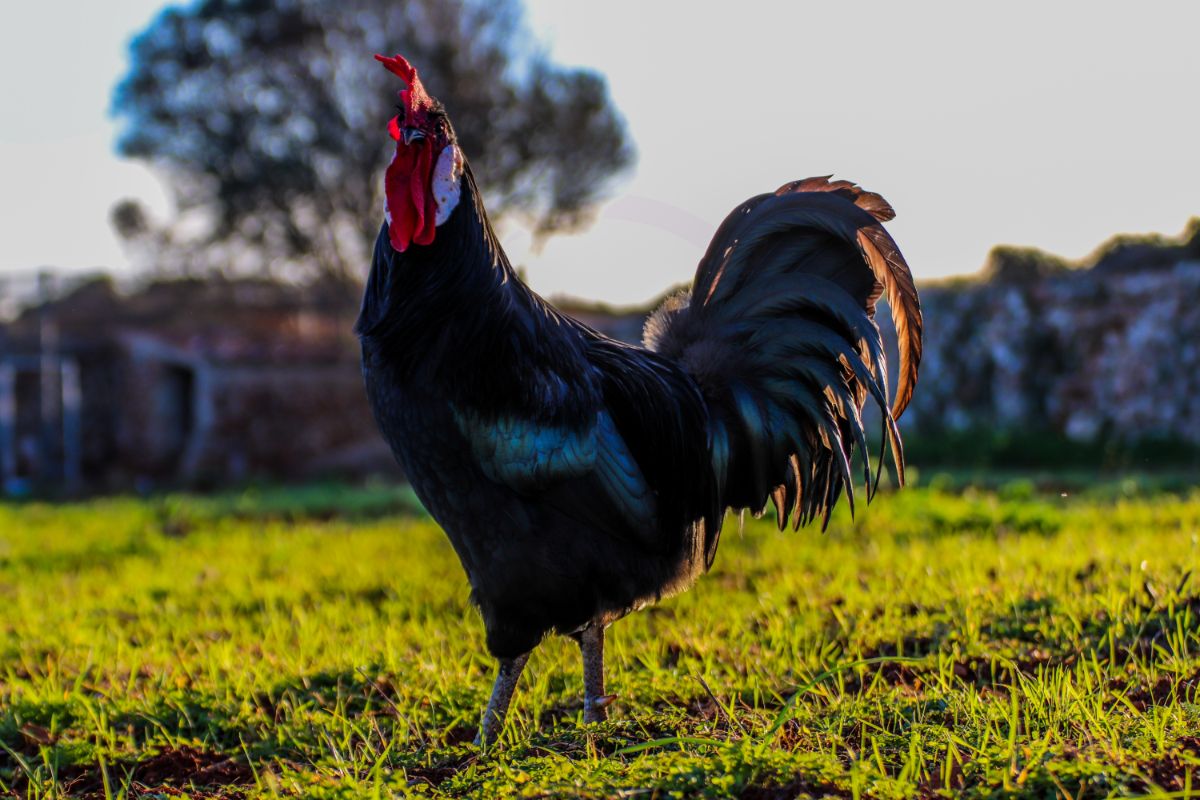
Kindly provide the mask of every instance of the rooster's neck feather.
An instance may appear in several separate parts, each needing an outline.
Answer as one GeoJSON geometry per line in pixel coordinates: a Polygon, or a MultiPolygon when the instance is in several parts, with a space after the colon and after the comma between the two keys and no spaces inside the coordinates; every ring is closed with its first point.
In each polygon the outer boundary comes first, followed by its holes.
{"type": "Polygon", "coordinates": [[[584,328],[558,313],[521,282],[496,238],[468,164],[463,172],[461,201],[439,229],[433,243],[398,252],[391,246],[386,225],[380,230],[357,327],[369,365],[390,371],[399,383],[412,387],[439,386],[443,392],[477,407],[482,402],[496,413],[530,409],[537,406],[536,385],[529,377],[540,374],[574,375],[586,369],[584,328]]]}

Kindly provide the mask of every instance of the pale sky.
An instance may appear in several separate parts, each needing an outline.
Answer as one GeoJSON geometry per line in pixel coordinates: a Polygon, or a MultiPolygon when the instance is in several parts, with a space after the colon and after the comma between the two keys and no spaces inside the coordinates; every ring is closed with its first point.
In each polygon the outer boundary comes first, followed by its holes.
{"type": "MultiPolygon", "coordinates": [[[[629,303],[642,301],[690,277],[712,231],[737,202],[796,177],[832,173],[884,194],[900,213],[891,228],[919,279],[976,271],[994,243],[1028,244],[1077,259],[1115,232],[1178,232],[1200,209],[1200,59],[1193,39],[1200,26],[1200,2],[924,2],[793,3],[740,1],[715,6],[647,0],[531,0],[529,25],[558,62],[595,68],[607,76],[614,101],[626,117],[641,158],[585,233],[554,238],[536,253],[521,230],[506,230],[505,246],[538,291],[629,303]]],[[[149,171],[113,155],[114,126],[106,115],[112,86],[126,69],[126,42],[161,6],[152,0],[112,0],[102,3],[12,4],[0,35],[0,271],[39,267],[128,269],[128,263],[107,223],[108,209],[120,197],[136,196],[164,215],[168,194],[149,171]]]]}

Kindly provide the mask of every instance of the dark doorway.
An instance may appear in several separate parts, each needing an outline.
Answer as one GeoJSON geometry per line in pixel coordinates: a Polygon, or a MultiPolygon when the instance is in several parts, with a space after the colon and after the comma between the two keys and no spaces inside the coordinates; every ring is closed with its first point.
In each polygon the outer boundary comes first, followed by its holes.
{"type": "Polygon", "coordinates": [[[158,450],[173,467],[178,467],[194,428],[194,403],[195,375],[191,367],[172,365],[165,366],[155,394],[155,413],[159,435],[158,450]]]}

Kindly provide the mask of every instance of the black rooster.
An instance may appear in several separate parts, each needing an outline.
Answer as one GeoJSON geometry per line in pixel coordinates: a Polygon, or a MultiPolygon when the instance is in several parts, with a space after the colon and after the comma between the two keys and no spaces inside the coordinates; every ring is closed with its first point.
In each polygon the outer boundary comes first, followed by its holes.
{"type": "Polygon", "coordinates": [[[879,224],[895,215],[884,199],[846,182],[812,177],[745,201],[722,223],[700,263],[690,292],[667,301],[647,323],[644,348],[619,343],[556,311],[521,282],[500,247],[443,107],[425,93],[416,71],[401,57],[375,57],[405,82],[400,113],[388,126],[397,150],[385,176],[386,209],[358,322],[366,386],[377,422],[425,506],[444,528],[466,571],[486,628],[487,648],[500,661],[495,686],[482,720],[480,739],[495,739],[528,654],[551,630],[578,639],[583,654],[586,722],[606,717],[602,654],[604,626],[633,610],[687,588],[714,560],[726,508],[763,510],[772,499],[780,528],[827,518],[844,489],[853,508],[852,455],[859,450],[869,500],[880,476],[872,476],[860,412],[869,394],[882,409],[884,435],[903,481],[902,445],[894,422],[911,398],[921,351],[921,315],[912,277],[894,242],[879,224]],[[885,356],[873,317],[876,301],[886,291],[899,339],[898,395],[889,411],[885,356]]]}

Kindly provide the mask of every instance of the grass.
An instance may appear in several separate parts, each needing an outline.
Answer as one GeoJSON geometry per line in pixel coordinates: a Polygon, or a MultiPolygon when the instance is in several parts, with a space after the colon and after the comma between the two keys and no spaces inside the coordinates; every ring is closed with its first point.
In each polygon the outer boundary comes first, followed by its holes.
{"type": "Polygon", "coordinates": [[[502,740],[483,752],[470,743],[493,672],[459,564],[443,536],[402,490],[320,487],[202,498],[102,499],[73,504],[0,504],[0,795],[19,797],[744,797],[1200,797],[1200,575],[1200,492],[1146,490],[1046,493],[1024,481],[981,492],[938,481],[880,499],[854,521],[838,515],[828,532],[777,533],[764,521],[729,525],[715,569],[690,592],[616,623],[608,636],[609,689],[619,695],[611,722],[581,724],[581,668],[574,643],[552,638],[533,654],[502,740]]]}

